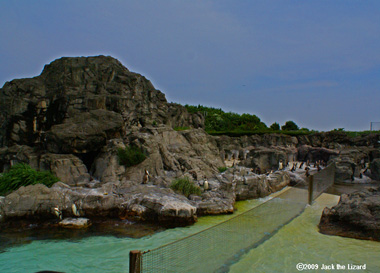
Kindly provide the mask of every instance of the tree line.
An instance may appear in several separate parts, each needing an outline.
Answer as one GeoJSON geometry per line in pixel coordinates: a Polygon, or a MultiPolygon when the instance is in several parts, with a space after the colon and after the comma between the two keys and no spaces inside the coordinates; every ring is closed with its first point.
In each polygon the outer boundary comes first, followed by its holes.
{"type": "Polygon", "coordinates": [[[196,106],[186,104],[185,106],[189,113],[193,113],[200,112],[205,118],[205,130],[209,132],[264,132],[287,131],[299,131],[308,132],[309,130],[305,128],[300,129],[297,124],[293,121],[287,121],[284,125],[280,126],[277,122],[268,127],[265,123],[260,120],[260,118],[255,115],[245,113],[240,115],[236,113],[230,112],[225,112],[219,108],[208,107],[200,105],[196,106]]]}

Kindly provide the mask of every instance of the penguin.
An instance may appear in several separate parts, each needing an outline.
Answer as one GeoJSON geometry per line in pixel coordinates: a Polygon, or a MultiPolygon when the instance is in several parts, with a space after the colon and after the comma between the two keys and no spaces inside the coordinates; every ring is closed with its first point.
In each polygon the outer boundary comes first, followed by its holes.
{"type": "Polygon", "coordinates": [[[61,220],[62,220],[62,212],[59,208],[58,206],[54,208],[53,209],[53,210],[56,216],[61,220]]]}
{"type": "Polygon", "coordinates": [[[307,177],[311,176],[310,175],[309,170],[310,169],[307,165],[305,168],[306,173],[305,171],[306,178],[307,177]]]}
{"type": "Polygon", "coordinates": [[[209,184],[207,180],[205,180],[203,185],[204,187],[204,189],[205,191],[209,189],[209,184]]]}
{"type": "Polygon", "coordinates": [[[78,211],[77,207],[75,203],[73,203],[72,206],[72,211],[75,216],[78,217],[80,216],[79,209],[78,211]]]}
{"type": "Polygon", "coordinates": [[[279,161],[279,165],[278,169],[281,170],[283,169],[283,161],[281,160],[279,161]]]}
{"type": "Polygon", "coordinates": [[[145,175],[144,173],[142,184],[147,184],[149,180],[149,173],[145,168],[145,175]]]}

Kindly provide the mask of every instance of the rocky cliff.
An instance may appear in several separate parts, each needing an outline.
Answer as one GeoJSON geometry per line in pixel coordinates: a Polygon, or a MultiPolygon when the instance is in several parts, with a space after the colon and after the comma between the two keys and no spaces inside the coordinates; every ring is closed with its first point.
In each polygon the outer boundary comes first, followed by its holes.
{"type": "MultiPolygon", "coordinates": [[[[30,79],[20,79],[5,83],[4,87],[0,91],[0,143],[3,148],[0,152],[3,156],[0,165],[1,170],[8,168],[11,162],[24,161],[39,169],[57,170],[56,174],[62,174],[67,171],[69,176],[86,177],[92,166],[94,159],[107,144],[108,139],[122,139],[145,127],[160,125],[166,125],[166,130],[175,127],[203,128],[203,116],[199,114],[189,114],[183,106],[167,102],[164,94],[154,88],[150,81],[141,75],[131,72],[117,60],[111,57],[98,56],[96,57],[60,58],[45,66],[40,76],[30,79]],[[63,166],[59,171],[57,165],[63,166]]],[[[81,182],[80,179],[62,177],[66,181],[72,181],[81,182]]]]}
{"type": "Polygon", "coordinates": [[[0,91],[0,142],[2,146],[23,145],[32,145],[43,142],[49,152],[86,152],[99,145],[103,146],[106,139],[124,135],[128,129],[134,126],[142,127],[154,124],[166,124],[172,127],[179,126],[185,126],[198,128],[203,126],[203,117],[197,114],[191,115],[180,105],[168,103],[163,93],[155,89],[151,82],[141,75],[130,71],[117,60],[111,57],[99,56],[95,57],[62,58],[54,61],[45,67],[40,75],[31,79],[20,79],[7,82],[0,91]],[[63,150],[68,148],[67,141],[74,146],[71,150],[63,150]],[[90,137],[92,141],[84,141],[90,137]]]}

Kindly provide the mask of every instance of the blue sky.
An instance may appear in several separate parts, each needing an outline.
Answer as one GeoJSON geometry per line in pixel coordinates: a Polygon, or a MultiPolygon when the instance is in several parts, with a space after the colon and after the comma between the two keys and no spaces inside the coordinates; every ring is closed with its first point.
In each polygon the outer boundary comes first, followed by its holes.
{"type": "Polygon", "coordinates": [[[239,113],[254,113],[269,126],[274,122],[283,124],[288,120],[294,120],[299,126],[323,131],[340,128],[347,130],[368,130],[370,121],[380,121],[380,1],[344,0],[324,1],[286,0],[244,1],[240,0],[188,1],[171,0],[155,1],[114,1],[53,1],[49,0],[29,1],[13,1],[1,0],[0,5],[0,86],[12,79],[39,75],[45,64],[63,56],[110,55],[120,60],[129,70],[140,73],[150,79],[155,87],[165,93],[168,101],[184,104],[201,104],[239,113]]]}

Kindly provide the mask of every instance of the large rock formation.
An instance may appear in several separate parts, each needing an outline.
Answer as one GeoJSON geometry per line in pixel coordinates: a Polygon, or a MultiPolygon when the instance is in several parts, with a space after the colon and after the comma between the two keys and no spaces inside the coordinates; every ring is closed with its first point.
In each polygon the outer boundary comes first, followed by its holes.
{"type": "MultiPolygon", "coordinates": [[[[380,157],[380,134],[376,133],[358,136],[353,139],[343,132],[328,132],[316,133],[308,135],[289,136],[276,134],[257,135],[236,137],[222,136],[215,137],[221,155],[226,161],[227,165],[237,164],[255,169],[258,168],[263,172],[278,169],[278,163],[281,159],[285,165],[289,162],[296,161],[308,161],[313,162],[318,161],[322,161],[336,164],[336,182],[341,183],[361,183],[370,181],[369,175],[372,170],[365,173],[365,178],[361,179],[360,173],[364,171],[366,164],[380,157]]],[[[372,179],[379,180],[376,175],[371,175],[372,179]]],[[[377,164],[372,164],[374,169],[378,169],[377,164]]]]}
{"type": "Polygon", "coordinates": [[[86,145],[104,143],[104,137],[112,138],[109,134],[113,136],[132,126],[143,126],[155,124],[165,124],[173,126],[203,127],[203,115],[188,114],[183,106],[167,103],[164,94],[154,88],[150,81],[138,74],[131,72],[118,61],[112,57],[98,56],[94,57],[62,58],[54,61],[45,67],[41,75],[31,79],[20,79],[5,83],[4,87],[0,91],[0,138],[2,145],[10,146],[16,144],[30,146],[40,142],[42,138],[51,152],[66,148],[53,143],[58,139],[64,143],[76,141],[79,146],[78,152],[90,149],[86,145]],[[83,139],[89,136],[94,139],[87,142],[83,139]],[[106,135],[96,135],[101,133],[106,135]],[[83,148],[80,144],[85,144],[83,148]]]}
{"type": "Polygon", "coordinates": [[[166,131],[173,131],[172,135],[177,134],[170,128],[176,127],[203,128],[204,119],[201,114],[189,114],[183,106],[167,102],[163,93],[155,89],[148,79],[138,74],[131,72],[113,57],[98,56],[94,57],[62,58],[54,61],[45,67],[41,75],[31,79],[20,79],[7,82],[0,91],[0,145],[7,148],[0,151],[3,157],[0,163],[0,170],[8,169],[11,163],[26,162],[38,169],[49,169],[59,176],[65,183],[72,184],[88,183],[89,176],[87,172],[91,170],[99,175],[101,171],[91,167],[94,160],[111,139],[121,139],[131,134],[143,127],[166,125],[166,131]],[[67,166],[65,170],[56,168],[58,164],[67,166]],[[70,166],[79,167],[77,171],[70,170],[70,166]],[[70,159],[66,158],[62,154],[71,154],[70,159]],[[87,169],[80,167],[83,163],[87,169]],[[72,178],[66,177],[73,173],[72,178]],[[18,153],[22,150],[23,154],[18,153]]]}
{"type": "Polygon", "coordinates": [[[114,217],[125,218],[129,217],[140,220],[156,221],[159,223],[186,224],[193,223],[196,219],[196,209],[185,196],[175,194],[172,190],[150,185],[134,185],[128,182],[120,183],[109,183],[97,188],[72,188],[63,183],[58,182],[51,189],[41,184],[33,185],[22,187],[16,191],[8,195],[3,199],[0,214],[4,217],[10,219],[15,219],[19,218],[28,219],[56,219],[54,208],[58,208],[64,217],[75,217],[72,207],[75,203],[79,211],[80,215],[92,218],[105,217],[114,217]]]}
{"type": "Polygon", "coordinates": [[[342,195],[338,204],[331,209],[327,208],[324,209],[319,225],[320,232],[325,234],[364,239],[380,241],[380,188],[371,188],[365,191],[342,195]]]}
{"type": "Polygon", "coordinates": [[[203,191],[200,197],[192,195],[187,198],[183,195],[174,192],[169,188],[151,184],[137,184],[131,181],[105,183],[98,187],[71,187],[59,181],[50,188],[40,184],[20,188],[0,200],[0,213],[1,217],[9,220],[14,219],[39,219],[52,220],[57,218],[54,208],[58,208],[64,218],[77,216],[72,208],[73,204],[77,207],[79,215],[91,218],[108,217],[153,222],[168,226],[186,225],[195,222],[198,215],[205,215],[227,213],[233,213],[235,200],[242,200],[263,197],[281,189],[288,185],[290,180],[286,172],[276,172],[267,178],[264,174],[260,176],[250,173],[246,167],[230,168],[226,173],[216,175],[209,180],[209,188],[203,191]]]}

